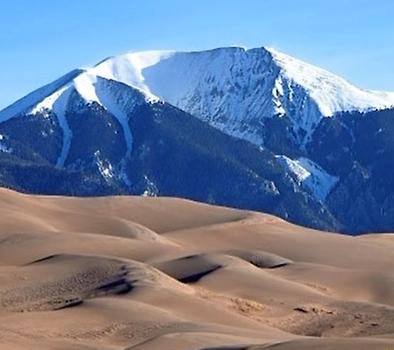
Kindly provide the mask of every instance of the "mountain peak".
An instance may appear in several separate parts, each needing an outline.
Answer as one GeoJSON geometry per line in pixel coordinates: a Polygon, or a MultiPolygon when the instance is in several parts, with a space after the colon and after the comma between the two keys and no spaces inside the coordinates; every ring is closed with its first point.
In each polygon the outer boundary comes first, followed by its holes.
{"type": "MultiPolygon", "coordinates": [[[[241,112],[234,104],[242,104],[243,100],[253,96],[263,102],[269,97],[272,101],[271,106],[263,110],[254,111],[247,107],[244,113],[269,116],[276,114],[286,115],[294,120],[296,129],[304,129],[308,134],[321,118],[331,116],[338,112],[358,110],[384,109],[394,105],[394,93],[379,92],[359,89],[339,76],[268,47],[248,48],[237,46],[231,46],[202,51],[149,51],[135,52],[109,58],[93,68],[94,74],[110,79],[116,80],[138,89],[152,99],[162,99],[199,117],[207,118],[207,113],[221,116],[241,112]],[[291,100],[305,97],[309,102],[309,115],[301,111],[303,115],[292,116],[290,110],[298,109],[291,100]],[[210,93],[217,92],[222,96],[218,99],[210,93]],[[200,107],[195,107],[198,99],[200,107]],[[223,107],[227,104],[231,104],[229,108],[223,107]]],[[[243,114],[240,118],[244,120],[247,116],[243,114]]]]}
{"type": "Polygon", "coordinates": [[[165,101],[207,122],[213,126],[231,135],[245,139],[259,145],[264,143],[263,131],[258,129],[262,119],[285,116],[290,122],[300,143],[306,142],[322,118],[332,116],[336,113],[346,111],[363,111],[388,108],[394,106],[394,93],[379,92],[360,89],[334,74],[285,54],[271,48],[261,47],[250,49],[238,46],[231,46],[202,51],[185,51],[163,50],[133,52],[106,58],[93,67],[83,70],[75,70],[54,82],[36,91],[0,112],[0,120],[5,120],[29,110],[33,114],[41,109],[51,110],[64,89],[69,88],[75,89],[86,102],[94,102],[104,105],[98,96],[96,83],[98,78],[116,82],[132,88],[145,97],[147,101],[165,101]]]}

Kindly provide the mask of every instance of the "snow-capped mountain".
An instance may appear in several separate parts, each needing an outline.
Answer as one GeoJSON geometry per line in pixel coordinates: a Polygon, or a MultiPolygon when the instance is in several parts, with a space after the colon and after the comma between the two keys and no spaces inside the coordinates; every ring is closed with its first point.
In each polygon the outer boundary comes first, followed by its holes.
{"type": "Polygon", "coordinates": [[[258,127],[263,118],[288,116],[296,132],[310,136],[322,117],[329,117],[339,112],[358,110],[362,111],[387,108],[394,105],[394,93],[370,91],[359,89],[341,78],[327,71],[301,61],[272,49],[258,48],[248,50],[240,47],[230,47],[198,52],[152,51],[131,53],[110,58],[102,62],[91,70],[92,74],[125,83],[142,91],[151,99],[160,99],[180,108],[196,116],[227,133],[259,144],[263,143],[263,133],[258,127]]]}
{"type": "Polygon", "coordinates": [[[86,102],[95,102],[104,107],[111,109],[111,101],[102,94],[104,90],[97,81],[98,77],[123,83],[137,90],[149,101],[165,101],[205,121],[231,135],[245,139],[259,145],[263,144],[265,131],[260,128],[265,118],[280,117],[287,117],[300,141],[306,141],[305,136],[309,137],[323,117],[329,117],[339,112],[350,111],[364,111],[388,108],[394,106],[394,93],[370,91],[357,88],[343,79],[329,72],[272,49],[263,48],[247,49],[236,47],[229,47],[197,52],[151,51],[130,53],[106,59],[92,68],[74,71],[23,99],[0,113],[0,120],[5,120],[25,111],[30,106],[32,114],[43,109],[51,110],[63,105],[70,91],[75,89],[86,102]]]}
{"type": "MultiPolygon", "coordinates": [[[[244,49],[237,46],[196,52],[156,51],[136,52],[108,58],[89,68],[75,70],[26,96],[0,112],[0,132],[2,137],[0,155],[9,161],[13,157],[28,163],[52,168],[63,179],[63,172],[84,180],[71,192],[88,194],[117,193],[159,194],[176,195],[224,204],[269,211],[311,226],[354,231],[369,227],[392,209],[388,203],[385,214],[377,212],[361,226],[347,225],[345,213],[353,195],[371,197],[371,187],[360,190],[366,183],[366,178],[356,185],[354,174],[368,174],[369,178],[381,175],[375,165],[363,158],[360,145],[373,138],[379,139],[379,155],[390,149],[386,133],[390,110],[394,103],[394,93],[371,91],[358,88],[334,74],[269,48],[244,49]],[[231,159],[232,169],[227,171],[227,177],[239,180],[242,172],[249,182],[240,195],[239,184],[221,191],[220,169],[212,166],[214,154],[226,164],[231,159]],[[205,154],[206,165],[200,164],[192,174],[179,171],[188,163],[188,169],[195,169],[193,158],[205,154]],[[214,145],[201,144],[205,134],[214,135],[209,126],[221,131],[214,145]],[[153,158],[179,180],[173,183],[162,177],[161,169],[151,162],[153,158]],[[190,143],[190,155],[186,158],[180,140],[190,143]],[[254,159],[245,158],[240,149],[254,155],[254,159]],[[339,192],[346,197],[346,201],[338,201],[339,192]],[[256,188],[262,188],[257,200],[251,196],[257,195],[256,188]],[[158,160],[150,152],[161,153],[158,160]],[[293,209],[298,206],[309,210],[300,211],[293,209]],[[191,176],[194,181],[185,180],[184,176],[191,176]],[[367,134],[375,129],[375,137],[367,134]],[[168,158],[176,169],[167,164],[168,158]],[[193,124],[195,129],[181,123],[193,124]],[[199,192],[189,187],[198,186],[199,192]],[[216,176],[217,182],[209,183],[216,176]]],[[[7,177],[3,183],[34,191],[70,193],[68,181],[63,180],[62,191],[55,184],[45,191],[45,184],[39,181],[32,186],[30,180],[16,181],[17,176],[13,173],[12,181],[7,177]]],[[[362,210],[369,211],[364,199],[360,200],[362,210]]]]}

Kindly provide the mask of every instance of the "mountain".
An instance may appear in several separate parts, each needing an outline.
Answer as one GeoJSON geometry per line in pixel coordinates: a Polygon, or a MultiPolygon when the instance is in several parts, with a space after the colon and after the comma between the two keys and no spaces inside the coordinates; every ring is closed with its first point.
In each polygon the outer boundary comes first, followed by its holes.
{"type": "Polygon", "coordinates": [[[262,123],[267,118],[286,116],[290,121],[294,138],[299,142],[303,142],[312,132],[322,118],[331,116],[340,111],[382,109],[394,105],[394,93],[368,91],[359,89],[339,77],[324,70],[305,63],[271,49],[261,48],[247,50],[243,48],[231,47],[199,52],[189,52],[153,51],[133,53],[107,59],[93,68],[91,72],[96,75],[121,82],[139,89],[152,98],[158,98],[194,115],[227,133],[250,141],[256,144],[262,144],[267,136],[262,123]]]}
{"type": "Polygon", "coordinates": [[[271,152],[244,141],[225,134],[177,108],[162,102],[144,102],[141,93],[123,84],[112,81],[102,82],[109,84],[108,90],[126,94],[129,102],[131,97],[140,102],[127,112],[127,123],[123,127],[117,118],[97,103],[85,104],[79,95],[70,91],[70,99],[63,115],[68,123],[67,129],[69,137],[67,157],[63,157],[65,146],[61,141],[64,128],[58,120],[59,110],[55,113],[49,110],[10,119],[0,123],[0,132],[3,137],[3,146],[10,152],[0,152],[0,162],[2,169],[0,184],[29,192],[82,195],[100,195],[129,193],[154,196],[161,195],[198,199],[209,202],[276,213],[307,225],[331,228],[339,225],[322,203],[318,202],[291,179],[271,152]],[[129,133],[132,145],[126,143],[125,126],[129,133]]]}
{"type": "Polygon", "coordinates": [[[394,146],[392,124],[394,93],[380,92],[359,89],[336,75],[271,49],[229,47],[197,52],[153,51],[131,53],[105,59],[92,68],[75,70],[26,96],[0,112],[0,183],[5,186],[36,193],[95,195],[118,193],[179,196],[219,204],[265,211],[308,226],[352,233],[368,230],[378,231],[394,229],[394,215],[392,178],[388,166],[392,166],[390,153],[394,146]]]}

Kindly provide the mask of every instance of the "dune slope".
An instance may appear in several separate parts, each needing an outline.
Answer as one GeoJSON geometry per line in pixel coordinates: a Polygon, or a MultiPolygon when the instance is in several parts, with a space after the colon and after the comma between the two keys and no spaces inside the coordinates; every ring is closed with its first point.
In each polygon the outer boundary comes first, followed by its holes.
{"type": "Polygon", "coordinates": [[[229,350],[288,349],[394,349],[394,252],[391,235],[350,237],[303,228],[269,215],[212,206],[174,198],[117,197],[83,198],[26,195],[2,189],[0,195],[0,349],[166,349],[170,350],[205,349],[229,350]]]}

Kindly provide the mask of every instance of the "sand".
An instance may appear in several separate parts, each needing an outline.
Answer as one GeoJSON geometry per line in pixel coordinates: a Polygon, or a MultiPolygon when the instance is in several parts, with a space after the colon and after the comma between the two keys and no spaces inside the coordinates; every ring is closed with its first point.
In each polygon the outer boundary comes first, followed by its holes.
{"type": "Polygon", "coordinates": [[[389,234],[354,237],[322,232],[293,225],[270,215],[213,206],[179,199],[134,197],[76,198],[26,195],[3,189],[0,193],[0,349],[162,349],[166,350],[207,349],[227,350],[290,349],[394,349],[394,236],[389,234]]]}

